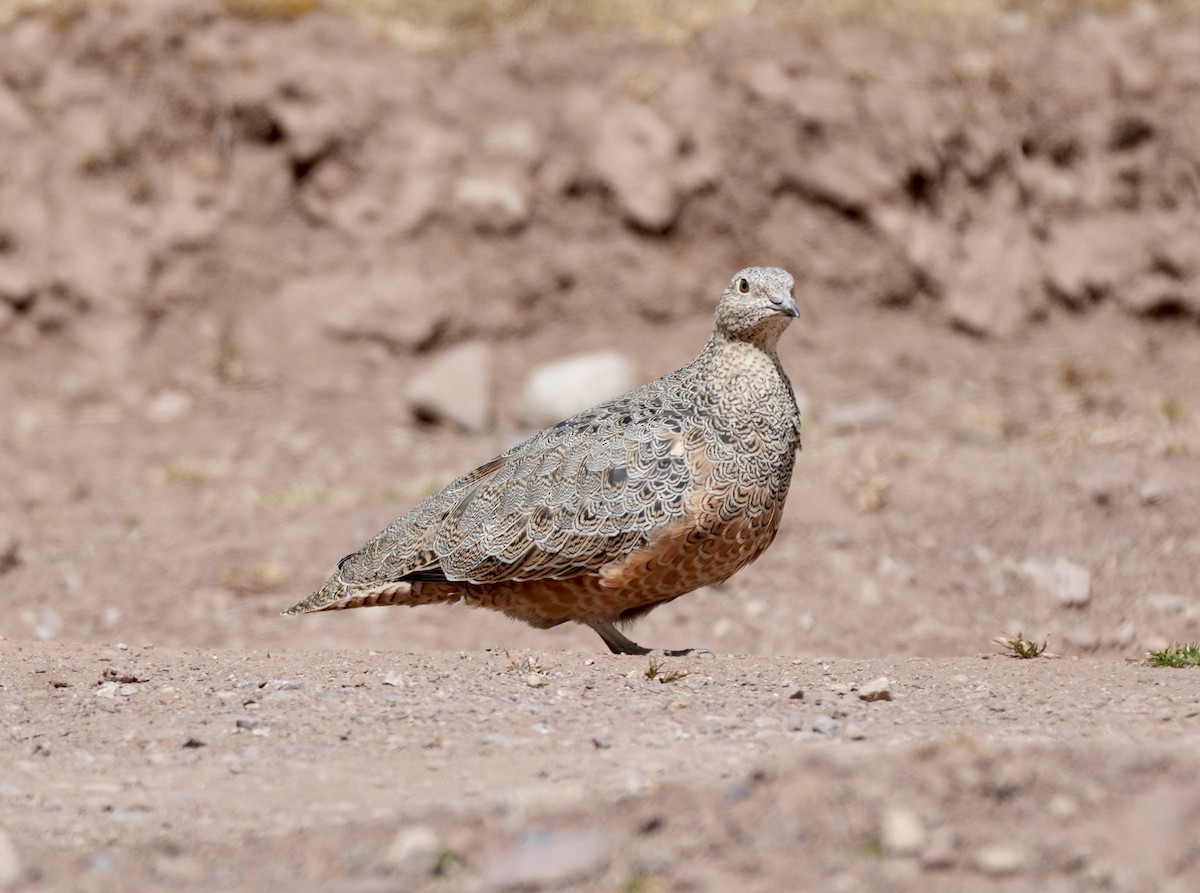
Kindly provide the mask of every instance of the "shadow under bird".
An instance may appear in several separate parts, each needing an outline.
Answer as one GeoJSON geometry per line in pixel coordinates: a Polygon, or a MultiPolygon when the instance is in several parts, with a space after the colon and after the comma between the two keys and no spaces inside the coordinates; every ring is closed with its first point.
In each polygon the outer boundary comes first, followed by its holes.
{"type": "MultiPolygon", "coordinates": [[[[717,304],[713,334],[695,359],[674,372],[541,431],[425,499],[339,563],[336,572],[314,593],[283,613],[294,614],[369,606],[466,602],[547,629],[571,620],[593,628],[613,653],[646,654],[652,651],[630,640],[617,628],[694,589],[725,580],[754,560],[771,544],[778,530],[800,440],[800,417],[793,391],[776,353],[778,339],[797,312],[793,276],[779,268],[754,266],[734,275],[717,304]]],[[[695,649],[665,652],[679,656],[695,649]]]]}

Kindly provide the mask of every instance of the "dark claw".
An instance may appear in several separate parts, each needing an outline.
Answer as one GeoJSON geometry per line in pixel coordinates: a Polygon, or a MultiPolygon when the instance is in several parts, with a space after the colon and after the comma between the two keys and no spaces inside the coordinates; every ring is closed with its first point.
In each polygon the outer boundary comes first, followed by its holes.
{"type": "Polygon", "coordinates": [[[654,651],[661,654],[665,657],[683,657],[693,655],[705,655],[716,658],[716,654],[712,650],[705,648],[688,648],[675,650],[667,649],[658,649],[654,651]]]}

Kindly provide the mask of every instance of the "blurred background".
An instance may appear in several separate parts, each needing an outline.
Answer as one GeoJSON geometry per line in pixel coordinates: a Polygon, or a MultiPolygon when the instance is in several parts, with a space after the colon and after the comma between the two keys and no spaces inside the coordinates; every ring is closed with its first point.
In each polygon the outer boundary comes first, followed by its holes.
{"type": "Polygon", "coordinates": [[[217,647],[438,649],[599,647],[588,629],[533,630],[465,608],[377,609],[286,619],[277,613],[319,585],[337,561],[422,496],[568,410],[676,368],[701,348],[722,286],[743,265],[778,264],[795,273],[803,316],[780,347],[804,410],[804,447],[778,543],[749,571],[653,613],[634,636],[651,644],[769,655],[977,654],[1000,632],[1048,635],[1058,652],[1132,654],[1200,634],[1200,4],[896,0],[892,2],[397,2],[343,1],[73,2],[0,2],[0,597],[2,637],[217,647]]]}

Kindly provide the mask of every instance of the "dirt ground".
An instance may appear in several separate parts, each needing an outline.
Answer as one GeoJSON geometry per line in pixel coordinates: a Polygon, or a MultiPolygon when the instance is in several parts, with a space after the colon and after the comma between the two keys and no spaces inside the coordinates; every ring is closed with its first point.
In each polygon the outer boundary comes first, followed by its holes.
{"type": "Polygon", "coordinates": [[[1144,667],[1145,650],[1200,636],[1200,17],[1142,6],[1117,16],[959,23],[934,18],[915,28],[730,16],[680,42],[558,28],[434,51],[414,50],[333,12],[264,20],[232,16],[216,5],[153,3],[26,15],[0,28],[0,700],[0,889],[584,890],[905,889],[1194,890],[1200,880],[1200,684],[1195,672],[1144,667]],[[707,336],[717,294],[737,268],[767,262],[793,271],[803,314],[780,348],[804,409],[804,444],[777,544],[743,574],[659,609],[634,630],[644,645],[710,647],[716,658],[613,658],[589,629],[534,630],[458,606],[280,618],[345,555],[426,492],[518,439],[522,383],[542,364],[584,351],[619,350],[648,379],[690,360],[707,336]],[[484,346],[439,399],[482,394],[485,420],[470,431],[414,413],[408,383],[463,344],[484,346]],[[1004,658],[989,640],[1014,631],[1049,640],[1059,659],[1004,658]],[[878,677],[889,678],[891,700],[862,700],[878,677]]]}

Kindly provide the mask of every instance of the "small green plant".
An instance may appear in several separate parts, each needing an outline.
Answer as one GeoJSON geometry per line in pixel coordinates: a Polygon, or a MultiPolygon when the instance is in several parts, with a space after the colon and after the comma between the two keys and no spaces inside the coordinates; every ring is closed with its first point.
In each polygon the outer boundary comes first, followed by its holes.
{"type": "Polygon", "coordinates": [[[461,853],[450,849],[442,849],[438,854],[434,864],[432,873],[436,876],[443,877],[453,874],[465,863],[465,859],[461,853]]]}
{"type": "Polygon", "coordinates": [[[1183,415],[1183,404],[1179,398],[1172,396],[1166,396],[1161,400],[1160,408],[1163,415],[1169,422],[1176,422],[1180,420],[1183,415]]]}
{"type": "Polygon", "coordinates": [[[689,675],[687,672],[676,671],[664,672],[665,662],[661,662],[651,658],[648,667],[643,673],[644,678],[651,681],[657,681],[663,684],[671,683],[684,678],[689,675]]]}
{"type": "Polygon", "coordinates": [[[1024,637],[1023,633],[1019,631],[1014,635],[1003,634],[990,640],[1005,649],[1014,657],[1022,659],[1031,659],[1039,657],[1057,657],[1053,652],[1048,651],[1049,636],[1040,642],[1024,637]]]}
{"type": "Polygon", "coordinates": [[[654,891],[661,889],[661,885],[654,876],[646,873],[639,872],[630,876],[621,884],[620,889],[621,893],[654,893],[654,891]]]}
{"type": "Polygon", "coordinates": [[[1180,668],[1190,666],[1200,667],[1200,643],[1193,642],[1185,644],[1175,643],[1163,649],[1147,652],[1146,661],[1149,666],[1180,668]]]}
{"type": "Polygon", "coordinates": [[[888,854],[887,849],[882,840],[875,838],[870,838],[860,843],[857,849],[857,854],[861,859],[868,860],[876,860],[881,859],[888,854]]]}

